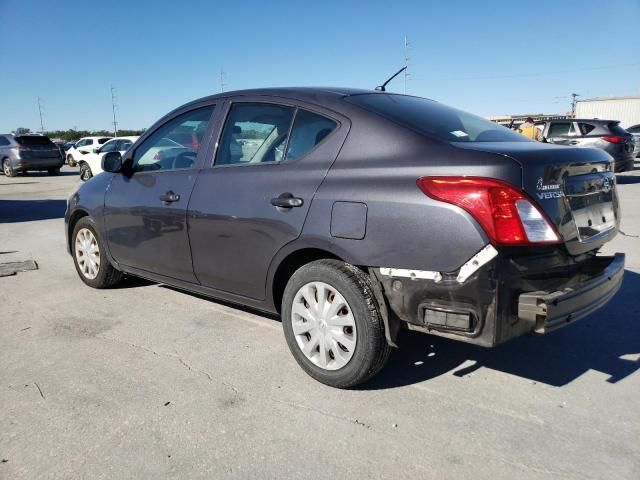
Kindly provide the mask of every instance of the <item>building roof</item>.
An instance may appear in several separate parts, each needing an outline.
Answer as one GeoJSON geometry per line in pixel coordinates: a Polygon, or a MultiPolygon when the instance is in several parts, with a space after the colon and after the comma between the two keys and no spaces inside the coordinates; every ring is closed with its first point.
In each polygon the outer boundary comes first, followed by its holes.
{"type": "Polygon", "coordinates": [[[597,97],[586,99],[577,100],[577,102],[603,101],[614,100],[625,100],[629,99],[640,100],[640,95],[635,95],[637,96],[624,96],[602,97],[597,97]]]}

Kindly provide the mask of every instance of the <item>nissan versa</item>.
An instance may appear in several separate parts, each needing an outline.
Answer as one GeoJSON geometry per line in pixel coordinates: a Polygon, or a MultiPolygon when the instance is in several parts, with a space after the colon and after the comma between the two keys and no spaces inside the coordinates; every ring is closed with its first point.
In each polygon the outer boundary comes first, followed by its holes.
{"type": "Polygon", "coordinates": [[[110,152],[103,157],[103,173],[91,179],[69,198],[65,219],[68,247],[80,278],[94,289],[115,286],[127,273],[190,291],[281,315],[285,338],[296,361],[313,379],[343,389],[366,381],[384,367],[401,327],[489,347],[530,332],[545,333],[584,317],[606,303],[622,285],[625,255],[599,256],[597,251],[617,234],[620,214],[611,157],[603,150],[541,144],[481,118],[427,99],[376,91],[341,89],[288,88],[230,92],[201,99],[174,110],[151,127],[126,153],[110,152]]]}

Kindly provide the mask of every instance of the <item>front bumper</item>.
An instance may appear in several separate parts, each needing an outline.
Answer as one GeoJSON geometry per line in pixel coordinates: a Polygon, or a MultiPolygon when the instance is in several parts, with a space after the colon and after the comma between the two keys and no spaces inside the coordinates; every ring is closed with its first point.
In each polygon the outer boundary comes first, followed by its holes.
{"type": "Polygon", "coordinates": [[[606,304],[620,288],[624,271],[624,254],[607,257],[590,255],[574,258],[559,249],[543,249],[533,254],[502,252],[462,282],[458,281],[456,271],[434,279],[409,278],[381,274],[379,269],[374,270],[380,282],[390,309],[408,328],[475,344],[490,347],[528,333],[546,333],[584,317],[606,304]]]}

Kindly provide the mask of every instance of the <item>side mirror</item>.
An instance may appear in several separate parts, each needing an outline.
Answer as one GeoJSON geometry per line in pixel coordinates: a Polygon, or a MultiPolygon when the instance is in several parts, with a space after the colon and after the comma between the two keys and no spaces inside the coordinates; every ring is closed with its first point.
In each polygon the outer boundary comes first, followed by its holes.
{"type": "Polygon", "coordinates": [[[102,167],[103,171],[113,173],[118,173],[122,171],[122,157],[119,152],[115,151],[116,152],[107,152],[102,159],[102,167]]]}

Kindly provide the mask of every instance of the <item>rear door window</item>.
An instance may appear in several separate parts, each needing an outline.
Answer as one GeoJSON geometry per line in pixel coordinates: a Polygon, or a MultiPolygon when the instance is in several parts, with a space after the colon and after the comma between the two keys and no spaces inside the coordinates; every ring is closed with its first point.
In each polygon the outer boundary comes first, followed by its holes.
{"type": "Polygon", "coordinates": [[[303,110],[298,110],[296,114],[292,130],[287,149],[285,160],[294,160],[302,156],[321,142],[337,127],[337,123],[325,117],[303,110]]]}
{"type": "Polygon", "coordinates": [[[562,137],[568,136],[574,132],[572,122],[558,122],[556,123],[552,123],[549,128],[548,135],[549,138],[562,137]]]}
{"type": "Polygon", "coordinates": [[[103,147],[101,147],[100,152],[103,153],[117,151],[117,146],[119,142],[120,141],[113,141],[105,143],[103,147]]]}
{"type": "Polygon", "coordinates": [[[215,163],[216,166],[225,165],[245,165],[278,162],[284,159],[284,153],[295,109],[288,106],[263,103],[237,103],[232,105],[224,127],[215,163]]]}

